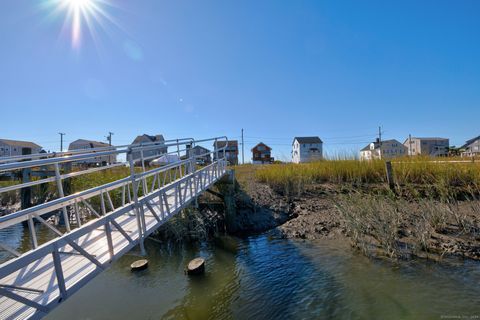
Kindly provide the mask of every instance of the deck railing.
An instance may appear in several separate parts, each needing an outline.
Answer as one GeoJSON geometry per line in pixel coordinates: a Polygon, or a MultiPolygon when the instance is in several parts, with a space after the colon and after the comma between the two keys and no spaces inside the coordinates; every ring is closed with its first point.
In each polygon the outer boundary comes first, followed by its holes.
{"type": "MultiPolygon", "coordinates": [[[[140,232],[145,231],[144,218],[139,209],[141,205],[139,198],[144,197],[172,183],[176,183],[176,188],[180,188],[179,180],[186,179],[200,179],[201,175],[194,175],[197,169],[196,159],[208,156],[216,160],[211,164],[219,170],[226,165],[225,157],[217,157],[223,154],[228,142],[226,136],[199,140],[188,138],[168,140],[163,143],[158,142],[75,151],[59,153],[40,154],[12,157],[0,159],[0,174],[8,172],[15,173],[24,172],[28,175],[33,170],[37,168],[50,173],[52,176],[37,179],[7,186],[0,188],[0,197],[5,193],[55,182],[57,198],[0,217],[0,230],[22,223],[28,227],[31,249],[36,249],[41,244],[36,233],[35,223],[40,223],[52,231],[57,236],[62,236],[76,228],[80,228],[85,221],[81,216],[85,214],[92,218],[99,219],[117,209],[133,205],[137,216],[138,225],[140,232]],[[75,194],[64,195],[64,180],[97,172],[105,171],[120,167],[130,167],[128,176],[106,184],[83,190],[77,190],[75,194]],[[77,163],[81,163],[92,158],[123,155],[125,160],[117,163],[111,163],[98,167],[89,167],[81,166],[78,171],[62,173],[62,169],[77,163]],[[176,161],[153,169],[147,168],[146,163],[151,160],[164,156],[168,161],[168,155],[176,155],[176,161]],[[187,150],[204,143],[212,143],[215,148],[211,151],[197,155],[187,150]],[[47,216],[52,214],[62,221],[62,227],[55,226],[47,220],[47,216]],[[112,193],[120,194],[120,199],[112,200],[112,193]],[[216,148],[218,141],[225,141],[222,147],[216,148]],[[172,147],[175,151],[163,151],[172,147]],[[148,156],[143,153],[153,154],[148,156]]],[[[0,243],[0,250],[8,251],[14,257],[22,254],[4,243],[0,243]]],[[[182,195],[180,191],[175,190],[175,199],[180,202],[182,195]]]]}

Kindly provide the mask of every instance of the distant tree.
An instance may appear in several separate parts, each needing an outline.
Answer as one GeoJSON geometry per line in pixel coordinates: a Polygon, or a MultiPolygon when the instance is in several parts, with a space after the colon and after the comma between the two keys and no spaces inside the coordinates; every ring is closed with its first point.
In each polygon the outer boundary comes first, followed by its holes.
{"type": "Polygon", "coordinates": [[[457,146],[450,146],[448,149],[448,156],[452,157],[459,156],[460,156],[462,151],[464,151],[460,148],[455,147],[457,146]]]}

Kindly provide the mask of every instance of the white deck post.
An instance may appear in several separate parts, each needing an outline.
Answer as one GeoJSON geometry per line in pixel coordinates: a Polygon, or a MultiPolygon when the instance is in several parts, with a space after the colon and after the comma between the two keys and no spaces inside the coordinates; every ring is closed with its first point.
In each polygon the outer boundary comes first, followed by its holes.
{"type": "MultiPolygon", "coordinates": [[[[59,197],[62,198],[65,196],[64,194],[60,172],[58,162],[54,164],[56,180],[59,197]]],[[[69,218],[66,206],[62,207],[63,216],[67,232],[71,232],[69,218]]]]}
{"type": "Polygon", "coordinates": [[[135,172],[134,165],[133,156],[130,149],[128,153],[130,154],[129,160],[130,168],[130,176],[132,183],[133,194],[134,206],[135,213],[137,222],[137,226],[139,234],[139,241],[141,253],[142,255],[146,255],[146,251],[144,245],[143,233],[143,229],[141,220],[140,215],[140,208],[138,200],[138,195],[137,186],[138,183],[135,178],[135,172]]]}

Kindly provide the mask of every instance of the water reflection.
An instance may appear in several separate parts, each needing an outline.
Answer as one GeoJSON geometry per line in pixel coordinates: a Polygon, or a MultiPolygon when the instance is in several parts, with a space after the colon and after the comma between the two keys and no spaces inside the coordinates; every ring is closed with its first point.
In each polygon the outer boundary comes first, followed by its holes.
{"type": "Polygon", "coordinates": [[[124,256],[110,269],[95,279],[49,315],[49,319],[276,319],[438,319],[443,315],[480,315],[479,299],[480,289],[478,285],[480,278],[479,263],[458,261],[458,265],[441,265],[416,261],[398,265],[383,261],[372,261],[360,255],[353,254],[351,250],[328,242],[295,242],[262,236],[237,241],[236,245],[215,245],[211,243],[195,246],[163,247],[156,243],[148,242],[150,268],[143,273],[130,273],[129,264],[139,258],[133,255],[124,256]],[[205,276],[194,278],[185,276],[183,270],[188,261],[197,256],[205,257],[207,262],[205,276]]]}
{"type": "MultiPolygon", "coordinates": [[[[17,224],[10,227],[0,230],[0,243],[4,244],[13,249],[18,251],[22,244],[22,237],[24,230],[23,226],[21,224],[17,224]]],[[[0,249],[0,263],[12,258],[13,256],[9,253],[0,249]]]]}

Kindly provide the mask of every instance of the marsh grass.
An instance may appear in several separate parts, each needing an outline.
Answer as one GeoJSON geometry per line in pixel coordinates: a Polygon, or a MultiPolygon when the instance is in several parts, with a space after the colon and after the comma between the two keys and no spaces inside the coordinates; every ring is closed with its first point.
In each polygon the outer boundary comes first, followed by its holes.
{"type": "Polygon", "coordinates": [[[432,254],[442,256],[446,253],[464,253],[452,245],[460,242],[465,249],[471,245],[473,249],[480,234],[480,200],[473,198],[469,201],[443,201],[435,199],[424,199],[408,200],[394,195],[390,196],[369,194],[352,190],[348,193],[334,195],[333,200],[338,210],[339,216],[345,227],[346,234],[350,238],[353,245],[369,256],[377,254],[383,255],[396,259],[412,254],[418,256],[428,257],[432,254]]]}
{"type": "MultiPolygon", "coordinates": [[[[4,207],[15,204],[16,202],[20,201],[20,192],[18,191],[9,191],[4,193],[0,194],[0,207],[4,207]]],[[[0,188],[10,186],[14,184],[18,184],[20,182],[8,181],[0,181],[0,188]]]]}
{"type": "MultiPolygon", "coordinates": [[[[327,160],[312,163],[298,164],[275,164],[262,166],[255,171],[255,176],[258,181],[268,184],[277,191],[287,195],[300,195],[309,185],[326,183],[337,184],[345,184],[359,186],[386,184],[385,161],[380,160],[372,161],[342,160],[327,160]]],[[[446,199],[469,195],[473,192],[478,192],[480,184],[480,162],[456,163],[436,162],[429,158],[406,158],[392,162],[395,182],[400,192],[413,198],[430,197],[446,199]]]]}
{"type": "Polygon", "coordinates": [[[468,239],[477,239],[480,232],[480,162],[448,162],[427,158],[406,158],[392,161],[395,184],[395,192],[391,191],[387,185],[385,161],[327,160],[313,163],[299,164],[277,164],[256,167],[254,175],[259,182],[268,184],[275,190],[288,197],[298,197],[307,190],[314,191],[319,186],[330,194],[329,198],[334,201],[346,231],[353,245],[368,255],[372,255],[376,249],[391,258],[397,258],[412,254],[417,255],[437,254],[441,251],[457,250],[450,245],[458,241],[469,244],[468,239]]]}
{"type": "Polygon", "coordinates": [[[352,243],[368,255],[371,250],[372,243],[377,245],[390,257],[395,257],[399,255],[398,238],[399,231],[402,220],[402,213],[400,209],[402,206],[402,201],[394,201],[392,198],[386,197],[379,198],[378,196],[366,195],[358,193],[353,193],[345,195],[341,195],[335,202],[337,208],[344,221],[347,234],[352,239],[352,243]]]}

